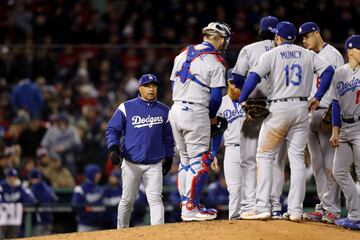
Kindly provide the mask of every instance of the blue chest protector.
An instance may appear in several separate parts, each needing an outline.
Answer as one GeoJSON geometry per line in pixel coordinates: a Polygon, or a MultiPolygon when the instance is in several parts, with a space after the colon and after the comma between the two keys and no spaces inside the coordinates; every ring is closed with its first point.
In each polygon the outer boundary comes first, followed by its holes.
{"type": "Polygon", "coordinates": [[[224,59],[220,56],[219,55],[215,48],[210,44],[206,42],[202,43],[202,44],[207,46],[208,47],[198,50],[196,50],[193,45],[188,46],[185,50],[187,50],[186,60],[183,64],[181,70],[176,72],[176,76],[178,76],[179,77],[181,82],[184,83],[188,80],[194,81],[196,83],[203,87],[209,88],[210,90],[210,87],[204,84],[199,80],[197,79],[195,75],[190,72],[190,66],[192,61],[204,54],[212,54],[216,55],[216,59],[225,65],[225,63],[224,59]]]}

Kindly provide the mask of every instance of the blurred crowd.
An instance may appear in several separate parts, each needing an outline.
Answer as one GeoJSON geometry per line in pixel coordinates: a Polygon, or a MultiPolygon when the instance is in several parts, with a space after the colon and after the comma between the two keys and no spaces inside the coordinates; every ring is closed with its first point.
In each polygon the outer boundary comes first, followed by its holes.
{"type": "MultiPolygon", "coordinates": [[[[201,41],[201,30],[208,22],[216,20],[227,22],[232,28],[234,35],[227,58],[229,66],[233,66],[240,48],[256,40],[259,19],[266,15],[275,15],[281,20],[290,20],[298,25],[309,20],[317,22],[321,28],[325,39],[341,49],[344,41],[349,35],[360,32],[360,25],[356,24],[360,9],[357,0],[326,0],[312,1],[308,0],[288,1],[217,1],[162,0],[158,1],[92,0],[5,0],[0,2],[0,181],[6,178],[5,170],[11,168],[17,169],[19,178],[26,179],[31,171],[36,168],[52,188],[71,188],[85,180],[84,169],[87,164],[97,164],[106,177],[110,176],[113,169],[107,161],[107,152],[104,133],[108,120],[120,103],[137,95],[138,83],[137,78],[144,73],[153,72],[161,82],[159,93],[160,100],[171,105],[170,86],[168,82],[174,57],[180,49],[189,44],[201,41]]],[[[223,183],[220,176],[217,183],[220,187],[223,183]]],[[[217,185],[210,188],[220,192],[217,185]]],[[[169,196],[171,200],[177,196],[169,196]]]]}

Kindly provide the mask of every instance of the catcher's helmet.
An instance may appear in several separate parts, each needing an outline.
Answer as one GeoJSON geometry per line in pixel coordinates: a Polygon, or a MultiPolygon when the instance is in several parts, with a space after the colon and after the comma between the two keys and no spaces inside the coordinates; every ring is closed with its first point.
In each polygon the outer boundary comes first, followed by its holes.
{"type": "Polygon", "coordinates": [[[209,26],[204,27],[202,30],[203,35],[210,34],[216,34],[221,36],[224,37],[224,42],[223,46],[221,50],[224,51],[226,50],[230,42],[230,41],[232,34],[231,29],[228,24],[227,24],[223,22],[212,22],[207,25],[209,26]]]}

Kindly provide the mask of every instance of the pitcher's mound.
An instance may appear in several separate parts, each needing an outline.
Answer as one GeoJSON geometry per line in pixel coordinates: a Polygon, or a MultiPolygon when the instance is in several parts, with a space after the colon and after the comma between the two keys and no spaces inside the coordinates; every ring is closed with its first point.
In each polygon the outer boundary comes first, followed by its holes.
{"type": "Polygon", "coordinates": [[[221,221],[197,222],[193,222],[169,224],[154,226],[137,227],[133,228],[118,230],[110,230],[82,233],[60,234],[34,238],[28,238],[28,240],[72,240],[76,239],[83,240],[115,240],[119,239],[130,240],[157,240],[162,239],[167,240],[171,239],[188,240],[220,240],[233,239],[240,240],[244,239],[261,240],[286,240],[284,239],[294,240],[298,239],[303,240],[345,240],[343,239],[351,240],[360,239],[360,231],[351,231],[332,225],[321,223],[306,221],[298,223],[283,220],[263,221],[251,221],[241,220],[235,221],[219,220],[221,221]]]}

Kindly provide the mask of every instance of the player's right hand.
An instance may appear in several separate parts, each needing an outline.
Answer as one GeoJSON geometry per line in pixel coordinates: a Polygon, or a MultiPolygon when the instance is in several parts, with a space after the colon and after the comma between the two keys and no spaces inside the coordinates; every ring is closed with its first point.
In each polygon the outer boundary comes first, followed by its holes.
{"type": "Polygon", "coordinates": [[[214,155],[213,160],[210,166],[210,167],[213,171],[218,172],[219,168],[218,164],[218,160],[214,155]]]}
{"type": "Polygon", "coordinates": [[[337,147],[339,144],[339,128],[337,127],[333,127],[332,136],[331,134],[330,143],[331,143],[333,147],[337,147]]]}
{"type": "Polygon", "coordinates": [[[121,164],[122,160],[121,156],[120,158],[120,153],[118,147],[114,145],[109,148],[109,159],[110,159],[112,164],[114,165],[118,165],[121,164]]]}
{"type": "Polygon", "coordinates": [[[310,112],[312,112],[316,110],[319,106],[320,105],[320,101],[318,100],[314,97],[309,101],[308,108],[310,112]]]}

